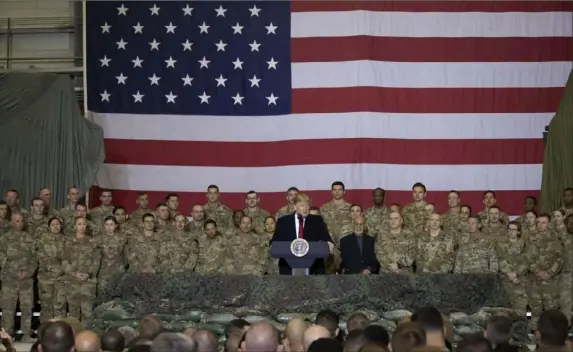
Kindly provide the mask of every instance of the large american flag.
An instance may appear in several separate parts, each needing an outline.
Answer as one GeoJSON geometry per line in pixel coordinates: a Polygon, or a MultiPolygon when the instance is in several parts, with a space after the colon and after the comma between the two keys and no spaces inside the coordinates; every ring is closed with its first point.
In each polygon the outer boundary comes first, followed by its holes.
{"type": "Polygon", "coordinates": [[[422,181],[428,188],[428,199],[444,210],[449,189],[462,191],[462,202],[481,210],[484,190],[496,190],[499,204],[508,215],[520,215],[525,195],[539,196],[543,155],[542,133],[558,106],[573,58],[571,2],[428,2],[346,2],[342,1],[290,2],[88,2],[86,12],[88,104],[93,119],[104,128],[107,159],[98,176],[99,187],[115,190],[114,203],[134,208],[137,191],[148,191],[153,202],[161,202],[167,192],[179,192],[183,212],[196,203],[204,203],[207,185],[219,185],[223,204],[243,209],[245,191],[259,191],[263,207],[273,211],[286,203],[284,191],[292,185],[308,192],[317,206],[330,200],[330,183],[339,180],[347,185],[347,200],[369,206],[373,187],[387,189],[387,203],[411,203],[411,186],[422,181]]]}

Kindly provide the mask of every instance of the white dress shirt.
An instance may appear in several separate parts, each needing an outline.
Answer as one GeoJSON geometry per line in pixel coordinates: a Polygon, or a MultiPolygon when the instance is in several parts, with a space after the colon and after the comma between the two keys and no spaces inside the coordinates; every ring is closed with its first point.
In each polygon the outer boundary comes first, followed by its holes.
{"type": "MultiPolygon", "coordinates": [[[[295,217],[294,215],[295,223],[295,229],[296,233],[295,234],[296,238],[300,238],[298,236],[299,233],[300,223],[298,216],[298,215],[295,211],[295,217]]],[[[303,216],[303,225],[302,223],[303,228],[306,221],[306,217],[303,216]]],[[[309,275],[309,269],[306,269],[306,275],[309,275]]],[[[294,272],[293,275],[294,277],[294,272]]]]}

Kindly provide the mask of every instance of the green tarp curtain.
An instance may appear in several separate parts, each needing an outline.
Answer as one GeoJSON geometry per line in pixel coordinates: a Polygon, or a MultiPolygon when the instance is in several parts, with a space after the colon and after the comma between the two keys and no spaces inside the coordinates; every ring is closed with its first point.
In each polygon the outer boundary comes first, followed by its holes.
{"type": "Polygon", "coordinates": [[[8,189],[17,189],[20,193],[20,206],[28,209],[32,198],[37,197],[40,189],[46,187],[52,190],[54,207],[61,208],[66,202],[67,189],[72,185],[76,185],[84,195],[94,183],[98,168],[102,165],[105,157],[102,128],[83,117],[79,107],[71,78],[65,75],[36,73],[13,72],[0,74],[0,189],[3,195],[8,189]]]}
{"type": "Polygon", "coordinates": [[[556,114],[551,121],[547,138],[545,149],[541,193],[541,208],[543,212],[548,212],[562,207],[562,192],[565,187],[573,187],[573,72],[569,75],[564,94],[556,114]]]}

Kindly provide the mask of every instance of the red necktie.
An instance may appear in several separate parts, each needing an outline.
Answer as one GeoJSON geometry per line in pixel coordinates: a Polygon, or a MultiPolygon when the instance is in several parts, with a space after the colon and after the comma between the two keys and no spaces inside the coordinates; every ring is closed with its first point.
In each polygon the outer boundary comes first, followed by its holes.
{"type": "Polygon", "coordinates": [[[304,220],[302,216],[303,215],[298,215],[299,225],[298,234],[298,238],[302,239],[304,236],[304,220]]]}

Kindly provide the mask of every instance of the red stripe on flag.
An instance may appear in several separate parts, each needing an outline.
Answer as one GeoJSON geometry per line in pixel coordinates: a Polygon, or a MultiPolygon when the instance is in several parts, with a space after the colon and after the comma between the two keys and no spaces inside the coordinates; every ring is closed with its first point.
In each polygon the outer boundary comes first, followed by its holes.
{"type": "Polygon", "coordinates": [[[526,62],[573,61],[573,37],[499,38],[414,38],[359,36],[351,37],[293,38],[291,42],[291,58],[293,62],[330,62],[363,60],[409,62],[526,62]],[[341,48],[353,48],[350,50],[341,50],[341,48]]]}
{"type": "Polygon", "coordinates": [[[334,11],[352,11],[356,10],[379,11],[410,12],[540,12],[573,11],[573,5],[571,1],[291,1],[291,12],[311,12],[334,11]]]}
{"type": "Polygon", "coordinates": [[[192,166],[235,167],[265,167],[295,165],[339,164],[354,164],[358,163],[379,164],[443,165],[514,164],[542,164],[544,149],[542,139],[437,140],[375,139],[344,139],[298,140],[274,142],[218,142],[133,140],[105,139],[106,163],[117,164],[192,166]]]}
{"type": "MultiPolygon", "coordinates": [[[[503,212],[509,215],[520,215],[523,211],[524,197],[531,196],[539,197],[540,191],[529,191],[517,190],[515,191],[496,191],[498,203],[503,212]]],[[[278,209],[286,204],[286,190],[282,192],[259,193],[261,200],[261,207],[270,212],[274,215],[278,209]]],[[[180,192],[180,211],[188,216],[193,205],[206,203],[205,192],[180,192]]],[[[136,208],[135,203],[139,191],[133,190],[113,190],[113,204],[125,206],[130,213],[136,208]]],[[[372,190],[347,190],[346,200],[351,203],[361,204],[364,209],[372,205],[372,190]]],[[[483,210],[483,191],[471,191],[465,192],[460,189],[462,204],[469,204],[475,213],[483,210]]],[[[226,193],[222,188],[221,202],[233,209],[244,209],[246,206],[244,201],[245,193],[226,193]]],[[[397,203],[403,206],[412,202],[412,195],[410,191],[397,191],[387,190],[386,204],[397,203]]],[[[428,190],[427,200],[435,204],[440,212],[446,211],[448,191],[437,191],[428,190]]],[[[319,206],[331,200],[331,192],[327,190],[323,191],[310,191],[306,192],[311,197],[313,205],[319,206]]],[[[147,193],[150,198],[150,206],[163,202],[168,191],[152,191],[147,193]]],[[[99,188],[94,187],[90,199],[96,200],[89,207],[99,206],[99,188]]],[[[292,184],[296,186],[296,180],[293,180],[292,184]]]]}
{"type": "Polygon", "coordinates": [[[371,87],[346,87],[344,88],[322,88],[294,89],[292,93],[292,112],[296,114],[314,113],[360,112],[367,111],[371,112],[408,113],[520,113],[555,112],[559,104],[564,90],[561,86],[557,88],[393,88],[371,87]]]}

